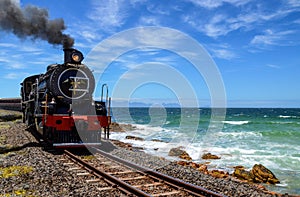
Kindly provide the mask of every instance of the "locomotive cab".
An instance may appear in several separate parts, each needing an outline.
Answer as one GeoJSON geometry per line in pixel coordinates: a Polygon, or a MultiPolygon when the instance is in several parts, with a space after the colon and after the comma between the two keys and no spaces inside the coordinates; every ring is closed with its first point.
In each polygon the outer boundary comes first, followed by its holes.
{"type": "Polygon", "coordinates": [[[42,75],[34,75],[24,79],[22,83],[20,84],[21,86],[20,97],[21,95],[21,105],[22,117],[23,123],[25,123],[28,125],[32,124],[34,121],[34,91],[38,78],[42,75]]]}

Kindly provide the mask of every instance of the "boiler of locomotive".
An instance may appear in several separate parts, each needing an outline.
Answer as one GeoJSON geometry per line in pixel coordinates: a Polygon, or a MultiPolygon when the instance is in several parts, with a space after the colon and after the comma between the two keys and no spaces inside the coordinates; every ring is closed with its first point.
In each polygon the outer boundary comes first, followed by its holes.
{"type": "Polygon", "coordinates": [[[64,64],[55,64],[48,66],[47,71],[40,81],[39,84],[39,89],[47,89],[47,92],[57,100],[70,104],[73,100],[91,99],[95,86],[95,82],[94,77],[92,73],[88,67],[81,63],[83,56],[81,52],[75,49],[64,49],[65,54],[63,59],[65,59],[64,64]]]}

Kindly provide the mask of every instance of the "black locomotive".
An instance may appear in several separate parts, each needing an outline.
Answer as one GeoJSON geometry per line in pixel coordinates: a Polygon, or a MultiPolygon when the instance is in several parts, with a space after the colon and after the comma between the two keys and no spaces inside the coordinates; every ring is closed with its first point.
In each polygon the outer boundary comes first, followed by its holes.
{"type": "Polygon", "coordinates": [[[64,49],[64,64],[53,64],[48,66],[46,73],[27,77],[21,84],[21,95],[22,99],[21,103],[23,115],[23,122],[29,125],[34,125],[36,129],[43,137],[46,142],[56,147],[69,147],[96,144],[101,143],[101,132],[109,134],[110,114],[109,116],[110,100],[108,97],[108,90],[105,84],[102,87],[101,101],[94,101],[92,94],[93,94],[95,86],[95,80],[91,71],[86,65],[82,64],[83,56],[81,52],[75,49],[64,49]],[[103,89],[106,88],[106,100],[103,102],[103,89]],[[106,106],[108,103],[108,109],[106,106]]]}

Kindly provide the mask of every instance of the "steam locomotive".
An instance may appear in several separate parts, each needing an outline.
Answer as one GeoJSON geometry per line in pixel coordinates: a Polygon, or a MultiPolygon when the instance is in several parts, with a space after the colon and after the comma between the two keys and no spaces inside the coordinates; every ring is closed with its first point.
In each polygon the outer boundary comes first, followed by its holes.
{"type": "Polygon", "coordinates": [[[95,101],[92,96],[95,86],[95,79],[90,69],[85,65],[81,63],[84,57],[81,52],[72,48],[64,49],[64,64],[52,64],[47,67],[47,71],[43,74],[34,75],[25,78],[21,84],[21,102],[23,117],[23,122],[34,127],[37,132],[41,134],[45,142],[52,146],[59,148],[72,147],[101,144],[101,135],[103,130],[108,139],[110,120],[110,98],[108,98],[108,88],[106,84],[102,84],[102,90],[101,101],[95,101]],[[106,101],[103,100],[103,94],[106,90],[106,101]]]}

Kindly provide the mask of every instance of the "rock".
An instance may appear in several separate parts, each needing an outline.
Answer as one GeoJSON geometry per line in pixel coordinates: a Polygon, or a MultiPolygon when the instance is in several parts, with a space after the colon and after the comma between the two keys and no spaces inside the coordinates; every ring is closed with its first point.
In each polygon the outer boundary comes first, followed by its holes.
{"type": "Polygon", "coordinates": [[[144,139],[140,137],[132,136],[127,136],[124,138],[134,140],[144,141],[144,139]]]}
{"type": "Polygon", "coordinates": [[[206,153],[202,155],[202,159],[220,159],[220,157],[216,155],[214,155],[210,153],[206,153]]]}
{"type": "Polygon", "coordinates": [[[113,121],[110,125],[110,130],[116,132],[124,132],[124,131],[118,123],[114,122],[113,121]]]}
{"type": "Polygon", "coordinates": [[[255,164],[252,168],[251,173],[252,173],[254,177],[254,181],[260,183],[266,183],[273,184],[280,183],[280,182],[276,177],[271,171],[261,164],[255,164]]]}
{"type": "Polygon", "coordinates": [[[229,174],[230,173],[219,170],[213,170],[209,172],[210,175],[217,178],[225,178],[229,176],[229,174]]]}
{"type": "Polygon", "coordinates": [[[190,166],[195,169],[197,169],[203,164],[199,164],[194,162],[190,162],[190,166]]]}
{"type": "Polygon", "coordinates": [[[236,166],[235,169],[234,173],[232,175],[242,180],[245,180],[249,182],[264,183],[273,184],[280,183],[280,182],[271,171],[261,164],[255,164],[252,168],[252,170],[250,171],[246,171],[243,166],[236,166]]]}
{"type": "Polygon", "coordinates": [[[236,168],[243,169],[244,171],[245,167],[241,165],[239,165],[232,168],[236,168]]]}
{"type": "Polygon", "coordinates": [[[203,164],[198,168],[198,171],[205,173],[203,174],[208,174],[209,173],[208,170],[207,165],[203,164]]]}
{"type": "Polygon", "coordinates": [[[120,132],[131,131],[136,129],[136,127],[131,125],[132,124],[121,124],[114,122],[113,121],[110,125],[110,130],[114,132],[120,132]]]}
{"type": "Polygon", "coordinates": [[[181,147],[176,147],[178,148],[174,148],[170,149],[169,153],[167,154],[170,156],[174,156],[187,160],[192,160],[192,159],[187,152],[181,149],[181,147]]]}
{"type": "Polygon", "coordinates": [[[156,142],[164,142],[164,141],[157,139],[151,139],[151,141],[156,142]]]}
{"type": "Polygon", "coordinates": [[[132,150],[135,151],[144,150],[144,148],[142,147],[132,147],[132,150]]]}
{"type": "Polygon", "coordinates": [[[176,162],[178,163],[176,164],[183,166],[189,166],[190,164],[190,162],[185,161],[181,160],[176,162]]]}
{"type": "Polygon", "coordinates": [[[184,151],[180,149],[182,148],[178,147],[176,148],[171,148],[168,154],[170,156],[177,156],[177,157],[181,155],[184,151]]]}
{"type": "Polygon", "coordinates": [[[189,166],[193,168],[198,170],[199,171],[204,172],[202,173],[208,174],[207,166],[204,164],[200,164],[193,162],[185,161],[181,160],[176,162],[178,163],[176,164],[183,166],[189,166]]]}
{"type": "Polygon", "coordinates": [[[136,129],[137,129],[137,127],[130,124],[120,124],[120,128],[121,126],[122,130],[127,131],[132,131],[136,129]]]}
{"type": "Polygon", "coordinates": [[[132,150],[132,145],[127,143],[122,142],[117,140],[109,140],[111,141],[116,145],[120,147],[125,148],[131,150],[132,150]]]}
{"type": "Polygon", "coordinates": [[[245,170],[244,167],[235,167],[234,173],[231,175],[241,180],[245,180],[249,182],[253,182],[253,178],[254,178],[253,174],[249,171],[245,170]]]}
{"type": "Polygon", "coordinates": [[[187,160],[190,160],[188,161],[192,160],[192,159],[187,152],[184,151],[182,154],[180,154],[179,158],[187,160]]]}

